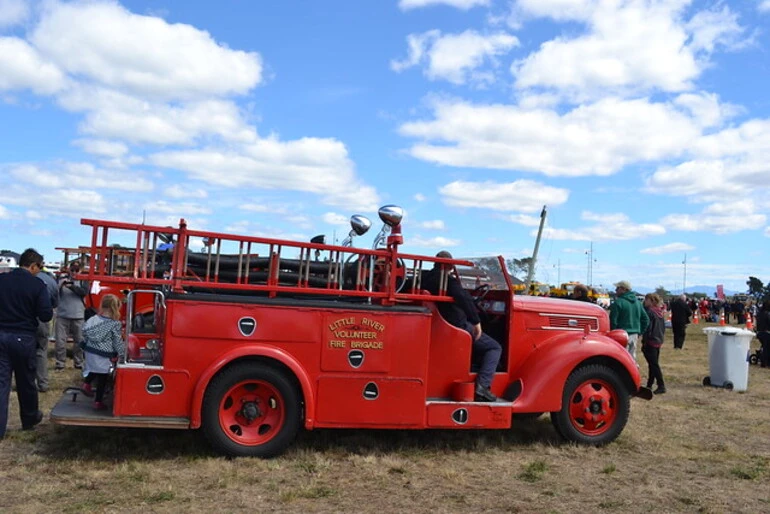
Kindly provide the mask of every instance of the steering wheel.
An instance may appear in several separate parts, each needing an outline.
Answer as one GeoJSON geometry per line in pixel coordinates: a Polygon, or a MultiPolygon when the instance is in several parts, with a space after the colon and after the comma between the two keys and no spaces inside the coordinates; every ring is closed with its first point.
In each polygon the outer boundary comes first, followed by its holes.
{"type": "Polygon", "coordinates": [[[477,305],[483,300],[491,288],[489,284],[481,284],[475,288],[471,294],[474,300],[477,305]]]}

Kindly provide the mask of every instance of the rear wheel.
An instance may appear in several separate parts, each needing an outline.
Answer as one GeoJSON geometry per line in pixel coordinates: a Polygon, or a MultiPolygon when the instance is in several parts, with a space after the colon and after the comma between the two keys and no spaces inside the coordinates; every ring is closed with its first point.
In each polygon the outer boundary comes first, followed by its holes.
{"type": "Polygon", "coordinates": [[[567,440],[583,444],[598,446],[610,443],[618,437],[626,425],[630,409],[630,396],[618,374],[610,368],[602,365],[590,365],[575,369],[565,383],[561,411],[551,413],[552,422],[559,434],[567,440]]]}
{"type": "Polygon", "coordinates": [[[301,413],[299,394],[293,383],[284,373],[263,364],[245,363],[235,365],[223,371],[211,381],[204,397],[202,415],[203,430],[210,443],[219,452],[232,456],[273,457],[283,452],[293,441],[300,427],[301,413]]]}

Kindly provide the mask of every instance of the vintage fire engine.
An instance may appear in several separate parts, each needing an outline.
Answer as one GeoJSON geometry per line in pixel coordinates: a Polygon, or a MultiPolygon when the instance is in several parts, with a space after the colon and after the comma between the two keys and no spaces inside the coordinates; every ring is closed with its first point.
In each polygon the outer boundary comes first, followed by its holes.
{"type": "Polygon", "coordinates": [[[484,259],[483,284],[472,261],[400,253],[402,210],[394,205],[379,209],[383,225],[371,249],[355,248],[351,242],[372,225],[364,216],[352,216],[350,235],[342,245],[328,245],[315,239],[307,243],[189,230],[183,220],[174,228],[83,219],[92,231],[88,269],[80,275],[96,291],[117,292],[125,296],[127,349],[115,365],[111,409],[99,412],[77,389],[69,389],[51,412],[51,421],[61,425],[201,429],[216,450],[227,455],[271,457],[285,451],[301,428],[452,429],[508,429],[516,416],[548,412],[558,433],[567,440],[592,445],[606,444],[618,437],[628,420],[631,396],[651,398],[650,390],[641,387],[638,367],[625,349],[627,333],[610,329],[606,311],[588,303],[515,295],[502,258],[484,259]],[[473,292],[485,331],[503,344],[503,352],[491,389],[501,400],[493,403],[474,402],[474,369],[470,334],[449,324],[438,313],[436,303],[453,301],[446,293],[447,273],[455,273],[473,292]],[[422,273],[442,262],[442,287],[437,296],[421,289],[422,273]],[[162,241],[172,240],[173,249],[160,250],[162,241]],[[115,255],[122,255],[122,266],[114,266],[115,255]]]}

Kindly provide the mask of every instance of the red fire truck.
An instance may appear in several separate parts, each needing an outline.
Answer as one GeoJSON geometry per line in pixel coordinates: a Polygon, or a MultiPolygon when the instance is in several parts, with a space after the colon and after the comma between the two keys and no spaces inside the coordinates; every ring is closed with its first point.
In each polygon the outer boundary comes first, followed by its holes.
{"type": "Polygon", "coordinates": [[[81,223],[91,227],[90,266],[78,277],[125,295],[127,351],[115,363],[110,410],[95,410],[79,389],[68,389],[51,413],[51,421],[61,425],[201,429],[216,450],[227,455],[271,457],[285,451],[301,428],[450,429],[508,429],[516,416],[548,412],[558,433],[567,440],[592,445],[606,444],[618,437],[628,420],[631,397],[652,398],[649,390],[640,386],[638,367],[625,349],[627,333],[610,329],[606,311],[589,303],[515,295],[502,258],[482,260],[485,280],[472,290],[485,332],[500,341],[504,349],[491,389],[501,400],[493,403],[474,402],[474,370],[470,334],[447,323],[438,313],[436,303],[453,301],[446,293],[446,276],[442,276],[442,289],[435,295],[421,289],[422,272],[437,263],[449,264],[468,287],[479,283],[475,262],[400,253],[402,209],[387,205],[378,212],[384,224],[370,249],[353,247],[353,238],[369,229],[370,222],[362,216],[352,216],[350,235],[342,245],[327,245],[316,238],[309,243],[190,230],[183,220],[174,228],[84,219],[81,223]],[[132,256],[117,274],[112,261],[115,248],[131,248],[132,256]],[[161,251],[159,242],[172,239],[174,248],[161,251]]]}

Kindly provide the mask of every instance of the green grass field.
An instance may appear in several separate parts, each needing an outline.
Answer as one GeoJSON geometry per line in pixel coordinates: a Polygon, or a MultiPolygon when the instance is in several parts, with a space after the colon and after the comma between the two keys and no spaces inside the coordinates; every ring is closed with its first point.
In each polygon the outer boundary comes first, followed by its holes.
{"type": "MultiPolygon", "coordinates": [[[[669,392],[650,401],[633,400],[629,424],[617,441],[604,448],[579,447],[559,441],[546,415],[504,431],[402,431],[324,430],[302,433],[294,446],[283,456],[272,460],[230,459],[215,456],[198,432],[55,427],[46,420],[34,432],[20,432],[15,394],[12,398],[8,435],[0,444],[0,512],[52,512],[328,512],[662,512],[747,513],[770,512],[770,369],[750,368],[749,387],[745,394],[701,386],[709,368],[704,324],[689,327],[684,351],[673,351],[670,330],[660,357],[669,392]]],[[[76,370],[52,373],[52,392],[41,394],[41,406],[47,413],[60,396],[54,392],[79,381],[76,370]]],[[[644,377],[647,365],[639,354],[644,377]]]]}

